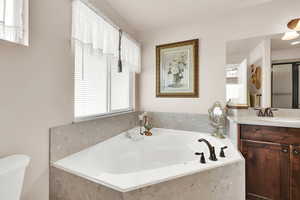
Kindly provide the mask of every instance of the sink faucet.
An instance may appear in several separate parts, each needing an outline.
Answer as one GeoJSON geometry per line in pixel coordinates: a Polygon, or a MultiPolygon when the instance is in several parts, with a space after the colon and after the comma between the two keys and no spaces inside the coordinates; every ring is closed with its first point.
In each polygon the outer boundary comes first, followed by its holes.
{"type": "Polygon", "coordinates": [[[274,115],[273,111],[277,111],[277,109],[271,108],[270,107],[263,109],[264,108],[255,109],[258,110],[258,117],[274,117],[274,115]]]}
{"type": "Polygon", "coordinates": [[[199,139],[198,142],[203,142],[207,144],[205,145],[207,145],[209,149],[210,155],[209,159],[213,161],[217,161],[217,158],[215,152],[215,147],[210,144],[206,139],[199,139]]]}
{"type": "Polygon", "coordinates": [[[264,116],[271,117],[275,116],[274,115],[271,108],[269,107],[270,108],[266,108],[264,114],[264,116]]]}

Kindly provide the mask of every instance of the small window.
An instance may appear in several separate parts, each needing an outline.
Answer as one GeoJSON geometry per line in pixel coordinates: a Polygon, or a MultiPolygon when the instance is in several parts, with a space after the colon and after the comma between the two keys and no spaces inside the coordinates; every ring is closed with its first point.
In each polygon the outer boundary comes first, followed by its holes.
{"type": "Polygon", "coordinates": [[[132,86],[132,73],[127,69],[129,68],[123,68],[123,69],[122,73],[119,73],[118,70],[117,66],[111,66],[111,110],[117,112],[115,111],[131,108],[132,86]]]}
{"type": "Polygon", "coordinates": [[[134,73],[140,73],[140,56],[141,52],[140,45],[125,33],[109,23],[102,17],[98,14],[96,10],[86,3],[78,0],[73,0],[73,15],[72,38],[73,47],[75,52],[75,84],[74,113],[75,119],[87,118],[97,116],[119,112],[133,110],[132,102],[133,96],[133,81],[134,73]],[[121,61],[122,65],[118,65],[121,61]]]}
{"type": "Polygon", "coordinates": [[[75,118],[102,114],[108,112],[107,101],[108,103],[108,93],[107,95],[108,87],[108,76],[107,78],[108,70],[108,64],[105,57],[94,56],[89,53],[88,49],[83,49],[80,45],[76,45],[75,48],[75,104],[75,118]]]}
{"type": "Polygon", "coordinates": [[[118,72],[118,67],[111,64],[112,62],[110,58],[106,56],[93,55],[88,48],[84,48],[80,45],[75,45],[75,118],[80,118],[94,116],[123,111],[127,111],[132,109],[132,73],[125,66],[121,72],[118,72]]]}
{"type": "Polygon", "coordinates": [[[28,45],[28,0],[0,0],[0,39],[8,41],[25,45],[28,45]]]}

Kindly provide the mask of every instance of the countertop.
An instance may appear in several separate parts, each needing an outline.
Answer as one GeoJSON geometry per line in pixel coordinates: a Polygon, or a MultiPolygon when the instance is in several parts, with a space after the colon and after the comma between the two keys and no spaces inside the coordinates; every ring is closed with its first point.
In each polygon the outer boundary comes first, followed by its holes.
{"type": "Polygon", "coordinates": [[[255,125],[268,126],[285,127],[296,128],[300,128],[300,117],[272,117],[267,117],[247,116],[228,116],[228,120],[229,120],[235,123],[240,124],[255,125]]]}

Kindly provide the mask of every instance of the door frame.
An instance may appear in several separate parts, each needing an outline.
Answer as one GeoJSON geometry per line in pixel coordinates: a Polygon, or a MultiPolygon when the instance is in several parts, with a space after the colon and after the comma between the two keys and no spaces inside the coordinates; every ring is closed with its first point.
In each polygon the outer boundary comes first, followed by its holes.
{"type": "Polygon", "coordinates": [[[288,65],[288,64],[292,65],[292,109],[299,109],[300,107],[299,100],[300,102],[299,95],[299,75],[300,61],[295,61],[297,62],[286,62],[272,63],[271,70],[271,107],[273,107],[273,67],[277,65],[288,65]]]}

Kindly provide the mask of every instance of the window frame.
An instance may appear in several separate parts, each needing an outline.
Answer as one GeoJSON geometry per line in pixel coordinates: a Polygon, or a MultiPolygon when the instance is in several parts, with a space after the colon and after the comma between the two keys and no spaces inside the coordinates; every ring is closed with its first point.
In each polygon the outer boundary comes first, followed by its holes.
{"type": "MultiPolygon", "coordinates": [[[[133,77],[134,72],[129,71],[129,107],[124,109],[119,109],[113,110],[112,107],[111,98],[111,94],[112,86],[111,88],[112,79],[111,70],[112,66],[111,59],[109,59],[107,63],[107,100],[107,105],[108,115],[111,114],[125,112],[132,111],[133,109],[133,88],[134,84],[133,77]]],[[[106,113],[102,115],[107,115],[106,113]]]]}
{"type": "MultiPolygon", "coordinates": [[[[99,118],[113,116],[118,114],[125,113],[133,112],[134,110],[133,100],[134,92],[134,72],[130,71],[129,72],[129,106],[128,108],[112,110],[111,97],[111,85],[112,77],[111,75],[112,61],[111,59],[107,57],[107,62],[106,66],[107,70],[106,69],[107,75],[107,81],[106,94],[107,92],[106,98],[107,106],[106,104],[107,109],[107,113],[101,113],[93,115],[90,115],[78,117],[75,116],[75,101],[73,101],[73,123],[84,121],[91,120],[99,118]]],[[[73,83],[75,86],[75,79],[74,77],[73,83]]],[[[73,95],[75,98],[75,87],[74,90],[74,95],[73,95]]],[[[74,55],[74,61],[75,59],[75,53],[74,55]]]]}

